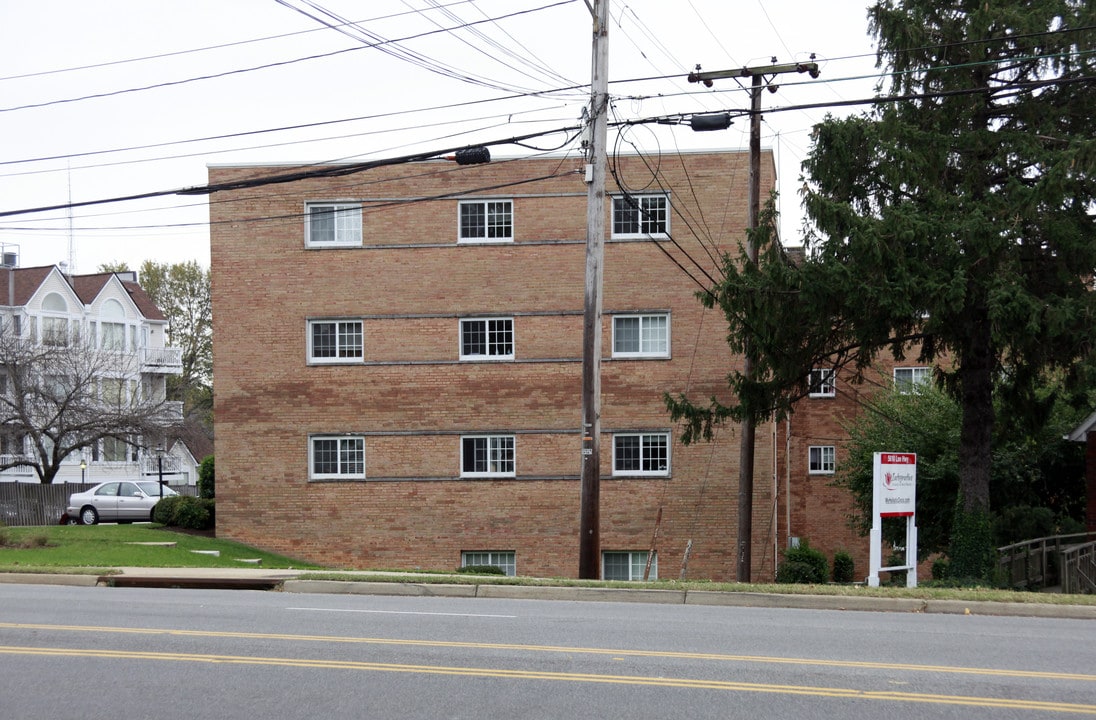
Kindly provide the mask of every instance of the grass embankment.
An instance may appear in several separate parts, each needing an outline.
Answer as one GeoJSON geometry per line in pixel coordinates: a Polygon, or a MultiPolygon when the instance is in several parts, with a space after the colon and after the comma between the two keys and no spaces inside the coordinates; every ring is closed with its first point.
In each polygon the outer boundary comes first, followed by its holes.
{"type": "Polygon", "coordinates": [[[0,572],[52,572],[106,574],[114,567],[214,568],[219,567],[245,567],[315,569],[320,567],[230,541],[177,532],[156,524],[132,524],[127,525],[0,527],[0,572]],[[258,559],[261,563],[246,563],[241,561],[258,559]],[[210,552],[219,550],[219,557],[210,552]]]}

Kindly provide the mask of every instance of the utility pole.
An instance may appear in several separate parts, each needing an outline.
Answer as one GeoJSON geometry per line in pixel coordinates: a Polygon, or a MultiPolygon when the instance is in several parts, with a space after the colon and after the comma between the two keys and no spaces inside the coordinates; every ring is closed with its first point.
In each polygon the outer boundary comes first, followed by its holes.
{"type": "MultiPolygon", "coordinates": [[[[765,77],[786,73],[809,73],[813,79],[819,76],[817,62],[777,64],[774,57],[771,65],[702,73],[698,70],[688,76],[689,82],[701,82],[710,88],[716,78],[751,77],[750,144],[748,187],[748,211],[746,253],[748,262],[755,266],[758,261],[758,249],[754,234],[759,224],[760,204],[760,164],[761,89],[769,82],[765,77]]],[[[754,480],[755,420],[752,416],[752,409],[748,409],[747,415],[742,421],[740,431],[740,471],[738,501],[737,581],[751,583],[752,565],[752,521],[754,480]]],[[[744,344],[743,375],[749,380],[756,378],[752,354],[752,346],[748,338],[744,344]]],[[[778,86],[769,85],[770,91],[775,92],[778,86]]]]}
{"type": "Polygon", "coordinates": [[[603,261],[605,217],[606,154],[608,95],[608,0],[586,0],[593,22],[592,68],[585,178],[588,188],[587,226],[583,342],[580,512],[579,577],[583,579],[600,579],[600,386],[603,261]]]}

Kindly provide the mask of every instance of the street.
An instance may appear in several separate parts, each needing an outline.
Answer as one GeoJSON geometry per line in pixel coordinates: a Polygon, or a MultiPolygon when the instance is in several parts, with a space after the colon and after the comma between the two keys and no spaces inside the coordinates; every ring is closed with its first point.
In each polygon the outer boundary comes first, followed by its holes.
{"type": "Polygon", "coordinates": [[[1096,627],[1090,621],[1048,619],[606,603],[295,594],[274,592],[88,588],[0,584],[0,696],[5,718],[155,717],[160,718],[354,717],[369,718],[715,718],[806,717],[971,718],[1096,716],[1096,627]]]}

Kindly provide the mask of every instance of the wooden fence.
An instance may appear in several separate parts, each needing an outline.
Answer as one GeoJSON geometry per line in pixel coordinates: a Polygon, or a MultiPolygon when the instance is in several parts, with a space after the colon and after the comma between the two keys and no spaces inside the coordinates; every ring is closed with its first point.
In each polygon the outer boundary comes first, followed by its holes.
{"type": "MultiPolygon", "coordinates": [[[[89,489],[96,484],[69,483],[51,484],[5,482],[0,484],[0,525],[11,526],[30,526],[58,524],[62,515],[66,509],[69,495],[89,489]]],[[[167,485],[180,494],[187,495],[196,495],[196,487],[188,485],[175,486],[167,485]]]]}
{"type": "Polygon", "coordinates": [[[1096,541],[1070,547],[1062,551],[1062,589],[1064,593],[1084,594],[1091,594],[1096,593],[1096,541]]]}
{"type": "Polygon", "coordinates": [[[1074,583],[1083,582],[1083,577],[1092,577],[1093,554],[1091,548],[1087,555],[1074,551],[1087,546],[1077,544],[1093,538],[1089,532],[1036,539],[998,548],[999,567],[1008,588],[1037,591],[1050,587],[1062,586],[1062,592],[1092,592],[1092,590],[1066,590],[1067,577],[1072,576],[1074,583]]]}

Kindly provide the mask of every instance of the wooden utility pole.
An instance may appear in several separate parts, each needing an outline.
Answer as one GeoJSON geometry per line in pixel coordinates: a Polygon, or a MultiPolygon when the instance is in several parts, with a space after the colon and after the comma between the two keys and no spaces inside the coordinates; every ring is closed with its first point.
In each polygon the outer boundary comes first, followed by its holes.
{"type": "MultiPolygon", "coordinates": [[[[758,259],[758,249],[754,234],[759,224],[760,204],[760,160],[761,90],[766,83],[765,76],[787,73],[808,73],[815,78],[819,75],[817,62],[762,66],[704,73],[698,71],[687,76],[690,82],[701,82],[710,87],[715,79],[735,77],[751,77],[750,144],[748,187],[748,211],[746,253],[748,262],[756,266],[758,259]]],[[[755,422],[751,408],[740,426],[740,438],[737,553],[737,581],[747,583],[752,581],[752,521],[754,480],[755,422]]],[[[747,338],[744,344],[743,375],[749,380],[754,380],[755,372],[752,356],[752,345],[747,338]]]]}
{"type": "Polygon", "coordinates": [[[588,195],[583,344],[582,398],[579,578],[596,579],[600,578],[600,368],[601,363],[603,255],[605,224],[606,155],[608,96],[608,0],[586,0],[593,19],[591,98],[589,109],[586,175],[588,195]]]}

